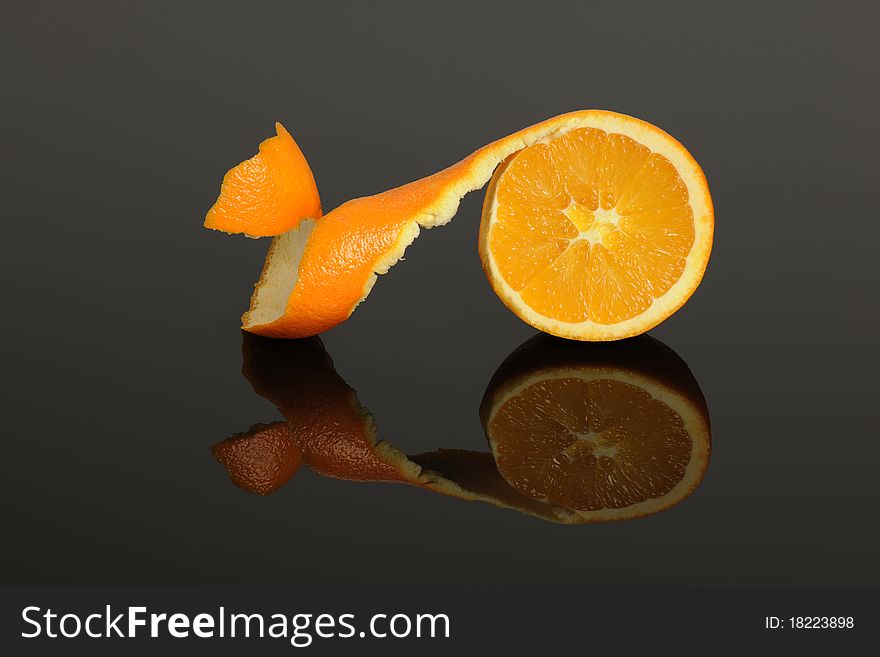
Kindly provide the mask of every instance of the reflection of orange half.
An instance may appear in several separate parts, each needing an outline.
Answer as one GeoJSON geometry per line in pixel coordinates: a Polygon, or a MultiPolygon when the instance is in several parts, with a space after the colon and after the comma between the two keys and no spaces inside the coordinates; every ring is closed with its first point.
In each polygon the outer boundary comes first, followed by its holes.
{"type": "Polygon", "coordinates": [[[615,345],[598,346],[568,343],[540,335],[509,356],[489,386],[481,408],[481,418],[501,476],[524,495],[574,511],[587,523],[634,518],[662,511],[685,499],[699,484],[709,463],[710,433],[707,407],[696,383],[686,366],[675,354],[647,336],[615,345]]]}

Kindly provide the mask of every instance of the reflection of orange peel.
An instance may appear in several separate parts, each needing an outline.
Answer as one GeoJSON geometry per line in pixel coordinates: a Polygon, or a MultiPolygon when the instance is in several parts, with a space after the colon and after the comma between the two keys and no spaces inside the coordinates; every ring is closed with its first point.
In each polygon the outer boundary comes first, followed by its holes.
{"type": "Polygon", "coordinates": [[[376,425],[371,414],[359,402],[355,392],[337,373],[319,338],[291,341],[268,340],[245,334],[243,345],[243,372],[256,392],[274,404],[285,417],[290,441],[297,446],[306,465],[320,475],[344,480],[406,483],[464,500],[485,502],[557,522],[567,522],[577,518],[575,514],[528,498],[509,486],[499,475],[490,453],[460,450],[445,450],[409,457],[385,440],[378,439],[376,425]]]}
{"type": "MultiPolygon", "coordinates": [[[[422,229],[445,225],[456,213],[462,196],[486,185],[498,165],[509,156],[540,141],[551,139],[576,129],[589,127],[643,137],[655,152],[671,161],[688,182],[695,223],[701,229],[700,254],[694,259],[692,276],[698,281],[708,259],[707,243],[711,244],[712,206],[703,172],[685,148],[672,137],[646,122],[611,111],[585,110],[558,116],[517,132],[485,146],[453,166],[425,178],[373,196],[351,200],[319,219],[304,209],[293,211],[288,196],[278,191],[285,186],[270,179],[276,169],[262,165],[256,177],[246,168],[240,177],[231,170],[217,205],[209,214],[206,225],[228,231],[233,228],[251,235],[275,235],[247,313],[242,316],[244,330],[269,337],[297,338],[315,335],[344,322],[370,291],[378,275],[386,273],[401,257],[422,229]],[[235,208],[239,197],[248,211],[235,226],[225,208],[235,208]],[[269,205],[255,202],[262,189],[273,189],[269,205]],[[273,203],[282,211],[276,216],[270,211],[273,203]],[[223,210],[224,222],[217,221],[218,207],[223,210]]],[[[303,208],[312,206],[318,195],[299,176],[297,185],[307,200],[303,208]]],[[[667,315],[685,299],[668,299],[667,315]]]]}
{"type": "Polygon", "coordinates": [[[409,462],[398,450],[385,441],[378,441],[376,426],[371,414],[360,404],[355,393],[335,371],[332,361],[317,337],[289,342],[268,340],[246,335],[243,344],[243,372],[257,393],[274,404],[287,421],[291,439],[300,449],[304,462],[318,474],[339,479],[395,482],[414,482],[418,477],[419,467],[409,462]]]}
{"type": "MultiPolygon", "coordinates": [[[[647,515],[672,505],[659,504],[640,513],[585,514],[545,500],[535,499],[519,491],[500,474],[492,454],[465,450],[443,450],[409,457],[384,440],[378,440],[375,422],[369,412],[361,406],[355,393],[335,371],[319,338],[282,342],[245,335],[243,347],[244,364],[243,371],[257,393],[274,403],[286,418],[286,428],[288,438],[311,469],[324,476],[350,480],[408,483],[462,500],[479,501],[566,525],[647,515]]],[[[592,353],[591,362],[598,367],[612,368],[615,353],[622,357],[616,360],[624,368],[638,368],[637,362],[644,356],[653,356],[654,368],[663,371],[668,391],[690,398],[708,433],[708,421],[702,396],[688,369],[675,354],[655,341],[646,338],[616,345],[614,350],[595,348],[592,352],[580,352],[581,362],[571,357],[578,354],[557,343],[543,339],[529,341],[502,364],[488,388],[481,411],[485,422],[494,405],[525,376],[542,370],[539,363],[551,369],[565,362],[576,368],[583,365],[583,355],[592,353]]],[[[708,445],[706,441],[706,450],[694,465],[701,478],[708,458],[708,445]]],[[[229,476],[242,487],[231,471],[229,476]]]]}
{"type": "Polygon", "coordinates": [[[245,490],[262,495],[267,495],[277,490],[290,480],[302,464],[302,457],[298,448],[291,439],[289,428],[285,422],[277,422],[269,424],[257,424],[244,433],[234,435],[212,446],[211,450],[216,459],[223,465],[234,485],[245,490]]]}
{"type": "Polygon", "coordinates": [[[411,456],[410,460],[422,467],[418,484],[435,492],[462,500],[483,502],[499,508],[510,509],[531,516],[558,523],[573,524],[582,522],[577,514],[567,509],[539,501],[524,495],[509,485],[500,475],[491,454],[486,452],[441,449],[434,452],[411,456]]]}

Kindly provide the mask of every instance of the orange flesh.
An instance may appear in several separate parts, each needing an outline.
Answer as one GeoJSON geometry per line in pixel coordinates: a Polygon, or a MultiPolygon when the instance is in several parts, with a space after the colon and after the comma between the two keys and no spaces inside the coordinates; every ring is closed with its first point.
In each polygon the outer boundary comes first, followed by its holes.
{"type": "Polygon", "coordinates": [[[501,406],[489,425],[489,434],[495,444],[497,465],[500,473],[514,488],[529,496],[580,511],[622,508],[662,496],[671,491],[683,478],[692,453],[692,441],[679,414],[638,386],[610,379],[561,378],[544,380],[529,386],[501,406]]]}
{"type": "Polygon", "coordinates": [[[539,315],[575,324],[589,320],[601,324],[611,324],[639,316],[681,277],[695,238],[694,221],[686,186],[670,162],[627,136],[582,127],[550,141],[525,148],[513,157],[499,178],[496,190],[496,222],[489,236],[489,247],[503,279],[539,315]]]}

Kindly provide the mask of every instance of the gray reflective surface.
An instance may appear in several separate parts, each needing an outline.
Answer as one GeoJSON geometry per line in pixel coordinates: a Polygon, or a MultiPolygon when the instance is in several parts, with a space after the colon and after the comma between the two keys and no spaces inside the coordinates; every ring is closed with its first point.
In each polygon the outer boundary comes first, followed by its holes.
{"type": "MultiPolygon", "coordinates": [[[[874,19],[856,5],[829,13],[818,4],[711,10],[698,4],[672,17],[657,8],[559,6],[535,31],[533,10],[348,10],[295,9],[284,4],[261,11],[218,6],[209,25],[195,11],[103,6],[22,14],[3,24],[4,133],[3,144],[5,317],[3,335],[2,583],[262,583],[404,585],[417,573],[422,586],[765,585],[879,584],[877,373],[878,224],[875,177],[877,148],[874,19]],[[715,249],[703,284],[684,308],[652,333],[686,361],[707,399],[713,427],[712,461],[701,487],[670,511],[629,522],[570,528],[401,486],[334,481],[303,471],[272,496],[258,497],[234,487],[208,448],[255,422],[282,419],[242,376],[239,318],[258,274],[266,243],[209,233],[199,226],[227,168],[251,154],[279,119],[292,131],[312,164],[327,210],[352,197],[382,190],[444,167],[490,140],[548,116],[581,107],[607,107],[653,121],[685,143],[707,172],[718,216],[715,249]],[[584,29],[583,24],[613,25],[635,20],[631,31],[584,29]]],[[[489,378],[510,352],[535,332],[504,309],[483,278],[475,248],[482,194],[468,195],[450,226],[424,233],[348,322],[322,337],[337,370],[376,417],[384,437],[410,455],[442,448],[486,449],[477,411],[489,378]]]]}

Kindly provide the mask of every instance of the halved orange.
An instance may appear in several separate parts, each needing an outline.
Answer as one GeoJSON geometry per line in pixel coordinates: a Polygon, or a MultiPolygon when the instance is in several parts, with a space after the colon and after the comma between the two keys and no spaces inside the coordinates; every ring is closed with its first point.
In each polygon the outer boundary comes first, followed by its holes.
{"type": "Polygon", "coordinates": [[[553,335],[584,340],[612,340],[643,333],[663,321],[689,298],[701,280],[709,258],[713,234],[713,213],[704,173],[681,145],[657,128],[628,117],[606,116],[587,127],[581,127],[539,142],[516,153],[496,170],[485,198],[478,249],[487,276],[495,292],[512,311],[529,324],[553,335]]]}
{"type": "Polygon", "coordinates": [[[646,336],[607,345],[585,345],[540,334],[511,355],[499,369],[488,388],[481,407],[481,419],[501,477],[524,495],[573,511],[586,523],[629,519],[656,513],[679,503],[697,488],[708,466],[710,451],[710,428],[708,410],[697,383],[683,361],[665,346],[646,336]]]}
{"type": "Polygon", "coordinates": [[[220,196],[208,212],[204,223],[205,227],[229,233],[243,233],[251,237],[274,236],[295,228],[305,219],[317,219],[322,215],[320,198],[312,171],[297,144],[280,123],[276,123],[276,135],[260,143],[258,154],[228,171],[222,182],[220,196]]]}
{"type": "MultiPolygon", "coordinates": [[[[542,330],[583,340],[608,340],[644,332],[683,305],[699,283],[710,253],[714,221],[709,191],[701,169],[682,145],[658,128],[634,118],[603,110],[585,110],[555,117],[485,146],[460,162],[433,175],[377,195],[349,201],[318,220],[299,220],[308,215],[299,210],[296,227],[274,238],[248,310],[242,318],[244,330],[264,336],[294,338],[316,335],[345,321],[369,293],[379,274],[387,273],[423,229],[444,225],[455,215],[462,196],[485,185],[500,163],[504,162],[488,192],[481,230],[480,252],[489,281],[505,303],[524,320],[542,330]]],[[[250,185],[244,176],[241,185],[230,185],[230,197],[259,198],[264,183],[250,185]]],[[[243,218],[245,225],[286,227],[294,213],[286,212],[276,220],[264,222],[262,204],[256,222],[243,218]]]]}

